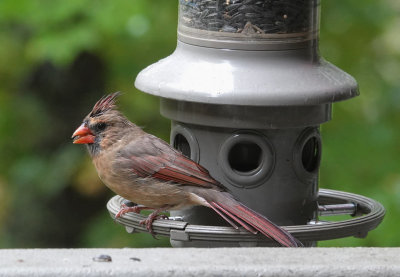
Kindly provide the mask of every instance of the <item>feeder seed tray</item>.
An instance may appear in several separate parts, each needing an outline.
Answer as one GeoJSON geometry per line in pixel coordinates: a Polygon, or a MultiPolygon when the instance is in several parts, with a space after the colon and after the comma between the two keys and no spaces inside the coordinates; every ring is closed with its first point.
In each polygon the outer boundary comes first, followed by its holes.
{"type": "MultiPolygon", "coordinates": [[[[307,225],[283,226],[284,230],[285,229],[306,245],[309,242],[341,238],[353,236],[358,237],[365,237],[369,231],[375,229],[383,219],[385,211],[382,205],[378,202],[367,197],[351,193],[325,189],[320,189],[318,199],[320,215],[327,215],[350,214],[353,218],[340,221],[319,221],[311,222],[307,225]]],[[[169,219],[154,220],[153,227],[154,233],[157,235],[170,237],[172,246],[180,246],[180,243],[185,242],[185,247],[189,241],[194,246],[209,246],[210,241],[214,241],[216,247],[221,242],[225,246],[270,246],[276,244],[269,239],[261,235],[254,235],[241,228],[238,231],[231,227],[195,225],[182,221],[169,219]]],[[[119,196],[115,196],[109,200],[107,207],[111,216],[118,223],[124,226],[129,233],[142,232],[147,232],[146,227],[138,223],[145,218],[142,214],[128,213],[117,219],[115,217],[125,199],[119,196]]]]}

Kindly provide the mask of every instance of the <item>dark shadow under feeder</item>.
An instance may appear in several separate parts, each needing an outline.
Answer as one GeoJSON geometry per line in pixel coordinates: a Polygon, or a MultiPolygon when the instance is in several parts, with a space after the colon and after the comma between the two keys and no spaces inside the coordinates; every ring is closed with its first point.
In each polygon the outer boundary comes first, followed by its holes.
{"type": "MultiPolygon", "coordinates": [[[[383,206],[371,199],[355,194],[319,189],[318,184],[320,162],[323,149],[319,130],[321,124],[330,120],[332,103],[358,96],[358,87],[354,78],[323,59],[318,54],[319,0],[285,1],[281,0],[263,1],[241,0],[181,0],[179,10],[178,41],[176,50],[172,55],[144,69],[137,77],[135,85],[139,90],[161,97],[161,114],[172,121],[171,144],[184,154],[208,169],[213,177],[226,186],[237,199],[285,228],[306,245],[313,246],[317,241],[350,236],[363,236],[378,225],[384,216],[383,206]],[[357,216],[347,220],[335,222],[320,222],[318,215],[344,213],[357,216]]],[[[273,245],[268,239],[225,226],[211,209],[194,207],[190,209],[171,212],[172,217],[182,220],[159,220],[154,223],[154,229],[157,234],[169,236],[173,246],[256,246],[273,245]]],[[[128,231],[145,231],[144,227],[137,224],[143,217],[135,214],[128,214],[116,221],[126,226],[128,231]]],[[[109,202],[108,207],[112,216],[117,212],[122,199],[116,196],[109,202]]]]}

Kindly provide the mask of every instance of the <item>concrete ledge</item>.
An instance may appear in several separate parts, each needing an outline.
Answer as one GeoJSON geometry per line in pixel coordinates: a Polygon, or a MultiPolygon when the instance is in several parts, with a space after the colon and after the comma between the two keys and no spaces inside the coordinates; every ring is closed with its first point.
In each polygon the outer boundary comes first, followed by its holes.
{"type": "Polygon", "coordinates": [[[198,248],[167,248],[135,249],[20,249],[0,250],[0,276],[55,276],[59,277],[68,276],[198,276],[400,276],[400,248],[309,248],[295,249],[273,248],[216,248],[212,249],[198,248]],[[99,257],[101,255],[108,255],[113,260],[109,261],[107,256],[99,257]]]}

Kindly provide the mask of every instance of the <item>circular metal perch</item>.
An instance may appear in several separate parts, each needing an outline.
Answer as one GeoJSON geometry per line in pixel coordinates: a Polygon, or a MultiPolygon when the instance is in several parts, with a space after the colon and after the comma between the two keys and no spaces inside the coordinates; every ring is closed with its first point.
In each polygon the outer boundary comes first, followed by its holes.
{"type": "MultiPolygon", "coordinates": [[[[379,202],[367,197],[351,193],[325,189],[320,189],[318,200],[319,205],[318,210],[320,215],[331,215],[348,214],[352,216],[350,219],[338,221],[313,221],[306,225],[286,226],[282,227],[288,231],[298,239],[306,244],[308,242],[341,238],[352,236],[359,237],[365,237],[369,231],[375,229],[382,220],[385,214],[385,209],[379,202]]],[[[221,242],[225,246],[266,246],[275,244],[267,238],[260,235],[254,235],[241,228],[238,231],[231,227],[219,226],[209,226],[189,224],[176,218],[171,218],[167,220],[155,220],[153,224],[153,229],[156,235],[166,236],[169,237],[173,246],[180,246],[180,242],[185,242],[185,247],[189,243],[193,243],[193,246],[204,246],[209,245],[210,241],[214,241],[217,247],[221,242]]],[[[146,218],[142,215],[133,213],[124,214],[121,218],[115,219],[115,215],[120,209],[121,204],[126,200],[118,195],[109,200],[107,207],[112,217],[120,224],[124,226],[129,233],[140,232],[147,232],[146,227],[138,223],[142,220],[146,218]]]]}

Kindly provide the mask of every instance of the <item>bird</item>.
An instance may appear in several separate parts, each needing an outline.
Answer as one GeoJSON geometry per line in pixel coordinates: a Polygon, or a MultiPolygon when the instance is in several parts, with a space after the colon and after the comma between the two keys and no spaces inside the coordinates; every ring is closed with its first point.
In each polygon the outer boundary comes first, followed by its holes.
{"type": "Polygon", "coordinates": [[[236,230],[241,226],[248,231],[254,234],[260,233],[284,247],[299,247],[303,245],[288,232],[272,222],[267,218],[235,199],[225,186],[213,178],[205,167],[187,157],[164,141],[153,135],[147,133],[140,127],[128,120],[119,110],[115,103],[121,92],[115,92],[100,98],[78,128],[72,133],[73,144],[85,144],[99,177],[105,185],[115,193],[138,205],[129,207],[123,204],[114,218],[118,218],[127,213],[132,212],[139,213],[143,210],[153,210],[146,219],[140,222],[154,236],[152,224],[155,219],[163,219],[168,218],[162,212],[181,209],[196,206],[204,206],[213,210],[236,230]]]}

